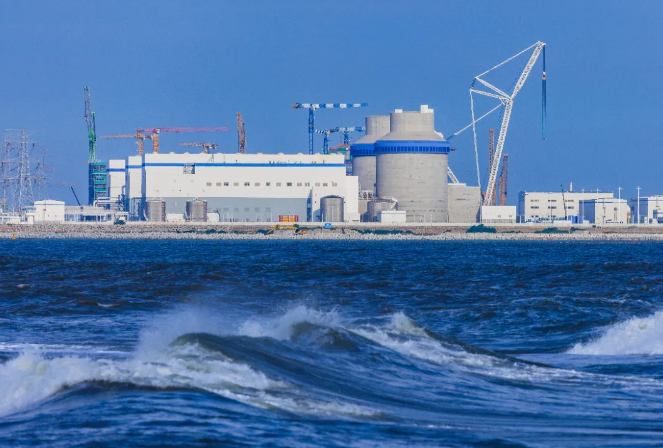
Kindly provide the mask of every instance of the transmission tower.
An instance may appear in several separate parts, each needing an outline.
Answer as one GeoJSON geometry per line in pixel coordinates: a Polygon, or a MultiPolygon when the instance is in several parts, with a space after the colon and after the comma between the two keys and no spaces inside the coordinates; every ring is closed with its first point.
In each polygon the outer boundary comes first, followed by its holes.
{"type": "Polygon", "coordinates": [[[30,142],[29,138],[32,132],[24,129],[5,129],[2,156],[2,169],[3,199],[9,210],[21,212],[24,208],[34,204],[33,185],[34,179],[30,170],[30,142]]]}

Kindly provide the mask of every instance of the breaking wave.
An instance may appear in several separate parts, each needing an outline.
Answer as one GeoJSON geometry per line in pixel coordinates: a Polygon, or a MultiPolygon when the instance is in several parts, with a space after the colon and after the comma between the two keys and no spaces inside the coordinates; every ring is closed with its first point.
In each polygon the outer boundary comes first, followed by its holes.
{"type": "Polygon", "coordinates": [[[663,355],[663,312],[659,311],[650,316],[642,318],[634,318],[608,326],[598,338],[584,343],[578,343],[567,352],[571,354],[588,355],[663,355]]]}
{"type": "MultiPolygon", "coordinates": [[[[0,415],[10,414],[37,404],[68,389],[87,384],[124,385],[154,389],[184,389],[201,391],[260,408],[313,416],[344,418],[388,418],[389,410],[403,406],[427,412],[445,402],[439,398],[446,393],[458,394],[453,384],[467,384],[469,397],[475,392],[478,381],[487,389],[496,381],[500,384],[511,381],[526,382],[527,386],[549,388],[554,381],[559,385],[575,385],[584,374],[509,357],[440,335],[422,326],[401,312],[381,324],[363,324],[344,319],[334,311],[325,312],[298,305],[276,318],[255,318],[239,321],[229,316],[215,316],[200,310],[182,311],[163,316],[145,329],[135,353],[110,358],[102,351],[93,351],[84,356],[77,345],[76,351],[39,350],[39,346],[26,346],[19,355],[0,365],[0,415]],[[426,384],[405,396],[396,385],[416,371],[414,378],[426,384]]],[[[625,331],[642,333],[637,339],[652,344],[660,331],[662,315],[656,314],[653,318],[633,320],[609,329],[600,341],[574,348],[577,352],[599,352],[603,346],[614,346],[611,340],[620,338],[625,331]]],[[[654,352],[659,346],[651,345],[647,350],[654,352]]]]}

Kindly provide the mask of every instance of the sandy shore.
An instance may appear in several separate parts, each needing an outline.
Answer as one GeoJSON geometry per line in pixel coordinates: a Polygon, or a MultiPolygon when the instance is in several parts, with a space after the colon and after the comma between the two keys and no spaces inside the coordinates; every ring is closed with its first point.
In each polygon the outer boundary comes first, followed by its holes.
{"type": "Polygon", "coordinates": [[[568,240],[573,241],[663,241],[663,226],[560,226],[551,231],[549,225],[494,225],[496,233],[468,233],[469,225],[448,224],[393,226],[366,224],[351,224],[335,225],[333,229],[323,229],[317,223],[302,223],[301,227],[306,230],[306,234],[295,234],[293,230],[276,230],[271,236],[263,234],[273,225],[269,223],[225,223],[221,224],[199,223],[193,224],[147,223],[139,222],[122,225],[81,223],[37,225],[0,225],[0,239],[189,239],[212,240],[415,240],[478,240],[501,241],[523,240],[546,241],[568,240]]]}

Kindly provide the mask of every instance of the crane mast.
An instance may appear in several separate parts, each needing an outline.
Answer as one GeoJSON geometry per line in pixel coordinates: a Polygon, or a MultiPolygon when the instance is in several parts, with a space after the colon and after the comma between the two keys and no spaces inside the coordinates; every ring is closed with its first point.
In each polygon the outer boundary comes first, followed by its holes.
{"type": "Polygon", "coordinates": [[[237,117],[238,139],[238,152],[244,154],[245,152],[246,139],[245,138],[245,124],[243,120],[240,112],[237,112],[237,117]]]}
{"type": "Polygon", "coordinates": [[[92,162],[96,161],[96,143],[97,141],[96,132],[95,115],[91,107],[91,101],[90,96],[89,87],[84,87],[85,105],[85,118],[87,125],[89,146],[88,161],[92,162]]]}
{"type": "Polygon", "coordinates": [[[499,182],[499,194],[500,198],[499,203],[500,206],[507,206],[508,176],[508,163],[509,157],[507,153],[503,157],[502,167],[502,171],[500,175],[499,182]]]}

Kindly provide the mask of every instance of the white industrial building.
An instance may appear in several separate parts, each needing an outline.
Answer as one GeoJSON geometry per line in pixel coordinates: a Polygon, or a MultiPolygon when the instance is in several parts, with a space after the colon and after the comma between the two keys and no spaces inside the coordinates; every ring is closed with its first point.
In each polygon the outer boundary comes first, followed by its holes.
{"type": "Polygon", "coordinates": [[[594,224],[621,224],[629,222],[630,218],[630,210],[626,199],[608,198],[585,200],[580,201],[580,209],[585,219],[594,224]]]}
{"type": "MultiPolygon", "coordinates": [[[[124,191],[125,205],[131,219],[145,219],[144,208],[146,201],[161,200],[165,202],[165,215],[172,216],[186,213],[186,202],[196,198],[206,202],[208,215],[218,214],[219,221],[252,222],[278,221],[281,215],[296,216],[299,221],[320,221],[320,198],[333,195],[343,197],[343,215],[346,221],[359,221],[358,204],[359,189],[357,177],[346,175],[344,156],[340,154],[226,154],[152,153],[141,156],[131,156],[126,159],[124,185],[120,179],[110,178],[110,188],[114,191],[124,191]]],[[[121,164],[112,162],[113,167],[119,168],[121,164]]]]}
{"type": "Polygon", "coordinates": [[[538,222],[547,221],[564,220],[566,216],[585,216],[584,211],[581,206],[581,201],[608,199],[612,199],[615,195],[611,192],[557,192],[524,192],[519,192],[518,210],[517,210],[519,222],[538,222]]]}
{"type": "Polygon", "coordinates": [[[109,160],[107,171],[108,195],[111,200],[123,200],[124,194],[124,188],[126,181],[126,160],[109,160]]]}
{"type": "Polygon", "coordinates": [[[482,206],[480,209],[480,223],[507,224],[516,224],[516,206],[482,206]]]}
{"type": "Polygon", "coordinates": [[[630,201],[631,222],[635,223],[650,224],[656,224],[663,220],[663,195],[654,195],[656,196],[640,197],[639,200],[639,208],[638,205],[638,198],[632,198],[630,201]]]}
{"type": "Polygon", "coordinates": [[[34,210],[28,211],[26,214],[26,218],[29,223],[41,224],[42,223],[65,223],[65,201],[48,200],[34,201],[34,210]]]}

